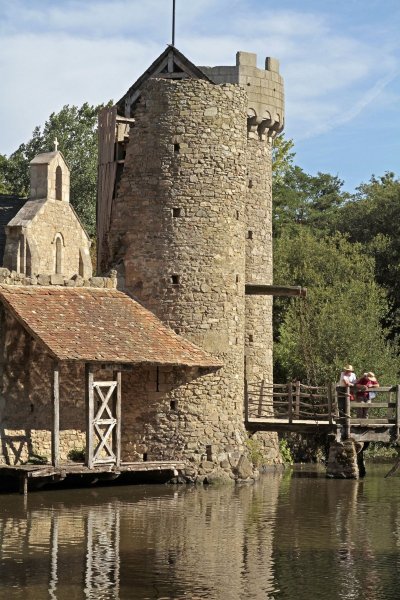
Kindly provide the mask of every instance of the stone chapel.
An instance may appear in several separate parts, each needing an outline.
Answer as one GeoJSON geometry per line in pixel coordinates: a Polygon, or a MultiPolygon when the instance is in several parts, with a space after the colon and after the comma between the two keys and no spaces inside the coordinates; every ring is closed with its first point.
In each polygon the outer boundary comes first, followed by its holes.
{"type": "Polygon", "coordinates": [[[64,284],[64,278],[70,279],[74,274],[88,280],[92,275],[92,267],[90,255],[90,240],[69,200],[70,188],[70,172],[62,153],[58,150],[37,155],[30,163],[30,195],[27,200],[11,199],[6,196],[0,196],[0,212],[3,218],[3,227],[0,233],[0,246],[2,266],[22,276],[30,277],[40,275],[46,278],[51,277],[53,284],[64,284]]]}

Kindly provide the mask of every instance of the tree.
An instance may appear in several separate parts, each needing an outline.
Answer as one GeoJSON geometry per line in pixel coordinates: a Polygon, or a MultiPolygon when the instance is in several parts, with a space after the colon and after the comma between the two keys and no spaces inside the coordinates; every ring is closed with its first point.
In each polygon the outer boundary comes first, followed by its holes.
{"type": "Polygon", "coordinates": [[[59,148],[63,154],[71,171],[71,189],[70,200],[77,212],[90,236],[95,236],[96,220],[97,155],[97,115],[103,105],[95,106],[84,103],[81,107],[65,105],[59,113],[52,113],[42,129],[38,126],[34,130],[31,138],[26,144],[22,144],[2,165],[0,161],[0,173],[3,177],[3,186],[9,192],[20,195],[29,195],[29,162],[39,153],[53,150],[55,137],[59,140],[59,148]]]}
{"type": "Polygon", "coordinates": [[[400,180],[395,177],[394,173],[389,172],[380,178],[372,177],[369,183],[360,185],[355,196],[338,211],[338,218],[336,226],[340,231],[348,234],[350,240],[363,244],[365,251],[375,259],[375,275],[377,282],[387,290],[390,303],[390,310],[384,321],[392,327],[395,334],[400,333],[400,180]]]}
{"type": "Polygon", "coordinates": [[[391,346],[387,342],[381,322],[388,309],[385,292],[374,280],[374,259],[366,255],[361,244],[351,243],[345,236],[338,234],[331,236],[317,237],[306,227],[290,233],[286,232],[276,241],[275,254],[275,280],[280,284],[302,285],[308,287],[308,298],[293,299],[281,316],[277,342],[274,349],[276,377],[282,381],[297,378],[314,385],[336,380],[344,363],[351,362],[359,373],[371,369],[377,372],[381,382],[393,383],[397,377],[397,361],[391,346]]]}
{"type": "Polygon", "coordinates": [[[338,210],[348,200],[349,195],[341,190],[343,183],[338,177],[325,173],[318,173],[314,176],[307,174],[298,166],[293,166],[284,173],[281,177],[274,179],[273,184],[274,212],[273,216],[274,232],[276,237],[286,227],[296,225],[309,225],[322,230],[331,230],[336,220],[336,214],[338,210]]]}

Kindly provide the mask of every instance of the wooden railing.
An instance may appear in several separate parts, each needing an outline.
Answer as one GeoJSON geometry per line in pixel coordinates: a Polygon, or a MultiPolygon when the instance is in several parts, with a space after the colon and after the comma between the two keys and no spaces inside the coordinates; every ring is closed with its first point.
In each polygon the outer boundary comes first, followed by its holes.
{"type": "Polygon", "coordinates": [[[307,386],[298,381],[285,384],[271,384],[265,383],[257,384],[245,383],[245,399],[246,421],[252,423],[259,422],[294,425],[309,424],[332,426],[337,425],[342,427],[344,436],[349,438],[352,427],[364,428],[390,428],[396,440],[400,435],[400,385],[387,386],[371,389],[376,395],[372,402],[364,402],[357,400],[357,390],[352,388],[341,388],[332,383],[325,386],[307,386]],[[351,400],[351,394],[355,396],[355,400],[351,400]]]}
{"type": "Polygon", "coordinates": [[[372,401],[364,402],[357,398],[357,390],[355,387],[351,388],[344,388],[336,387],[336,396],[337,412],[336,421],[344,427],[345,437],[349,437],[352,426],[369,427],[382,427],[389,426],[394,428],[394,438],[398,439],[400,431],[400,385],[395,385],[391,386],[384,386],[377,388],[370,388],[369,392],[375,393],[375,397],[372,401]],[[351,401],[351,394],[355,399],[351,401]]]}
{"type": "Polygon", "coordinates": [[[307,386],[298,381],[285,384],[274,384],[262,383],[261,385],[246,383],[245,395],[247,419],[267,419],[286,420],[290,423],[301,420],[320,421],[327,421],[332,422],[337,413],[335,399],[334,386],[307,386]]]}

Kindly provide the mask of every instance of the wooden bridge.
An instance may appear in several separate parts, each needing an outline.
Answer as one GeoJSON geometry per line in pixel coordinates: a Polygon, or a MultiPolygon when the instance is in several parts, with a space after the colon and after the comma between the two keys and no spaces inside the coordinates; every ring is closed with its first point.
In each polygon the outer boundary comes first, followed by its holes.
{"type": "MultiPolygon", "coordinates": [[[[268,431],[309,433],[326,432],[335,433],[338,440],[352,438],[357,441],[368,442],[374,441],[387,442],[399,440],[400,430],[400,385],[396,385],[376,388],[372,390],[376,395],[372,402],[351,401],[350,388],[341,388],[333,384],[325,386],[308,386],[298,382],[285,384],[271,384],[253,385],[246,382],[245,391],[245,417],[247,429],[251,432],[268,431]]],[[[351,390],[355,397],[357,390],[351,390]]]]}

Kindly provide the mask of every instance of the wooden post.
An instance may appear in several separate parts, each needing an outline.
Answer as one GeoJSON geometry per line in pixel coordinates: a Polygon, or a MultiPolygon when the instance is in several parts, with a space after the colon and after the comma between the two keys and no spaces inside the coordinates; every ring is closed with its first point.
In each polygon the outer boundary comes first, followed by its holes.
{"type": "Polygon", "coordinates": [[[328,384],[327,386],[327,390],[328,410],[328,416],[329,424],[332,425],[332,388],[331,384],[328,384]]]}
{"type": "Polygon", "coordinates": [[[59,404],[60,400],[59,395],[59,364],[55,362],[53,369],[53,383],[52,387],[53,405],[52,439],[52,444],[51,448],[52,456],[52,466],[57,467],[59,463],[59,440],[60,418],[60,409],[59,404]]]}
{"type": "Polygon", "coordinates": [[[396,413],[395,417],[396,421],[396,440],[399,440],[400,432],[400,385],[396,385],[396,413]]]}
{"type": "Polygon", "coordinates": [[[293,386],[292,382],[288,382],[287,386],[288,394],[288,418],[289,424],[291,424],[293,419],[293,386]]]}
{"type": "Polygon", "coordinates": [[[116,466],[120,467],[121,459],[121,371],[117,371],[113,373],[113,378],[117,383],[116,389],[115,410],[116,423],[115,442],[115,446],[116,466]]]}
{"type": "Polygon", "coordinates": [[[26,473],[22,473],[19,478],[19,493],[25,496],[27,496],[28,490],[28,477],[26,473]]]}
{"type": "Polygon", "coordinates": [[[345,439],[349,439],[350,437],[350,405],[351,407],[350,400],[350,388],[346,386],[345,401],[345,439]]]}
{"type": "Polygon", "coordinates": [[[298,419],[300,418],[300,393],[301,389],[300,385],[300,381],[296,381],[296,385],[295,383],[296,388],[295,395],[296,393],[295,402],[295,418],[298,419]]]}
{"type": "Polygon", "coordinates": [[[93,431],[94,409],[93,366],[89,364],[85,364],[85,380],[86,402],[86,446],[85,461],[87,467],[92,468],[93,466],[93,454],[94,450],[93,445],[93,431]]]}

